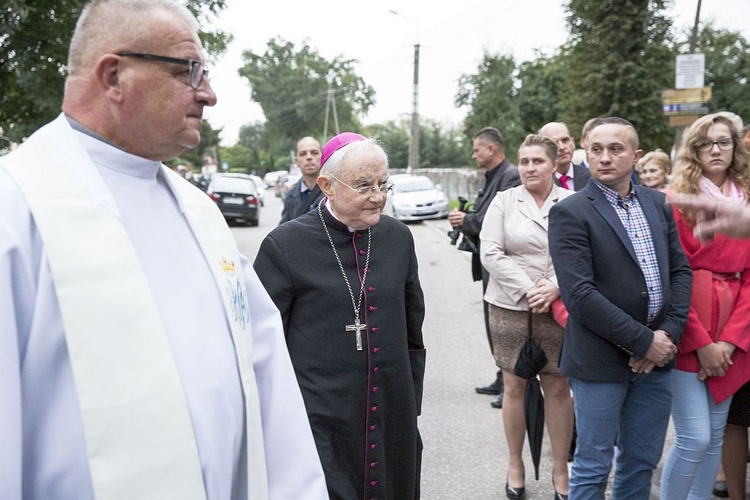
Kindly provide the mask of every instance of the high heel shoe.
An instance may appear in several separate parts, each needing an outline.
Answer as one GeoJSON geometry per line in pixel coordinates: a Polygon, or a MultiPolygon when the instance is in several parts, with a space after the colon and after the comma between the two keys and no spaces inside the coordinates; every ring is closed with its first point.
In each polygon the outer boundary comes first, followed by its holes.
{"type": "Polygon", "coordinates": [[[507,478],[506,477],[506,482],[505,489],[506,497],[510,500],[522,500],[525,496],[525,486],[520,487],[516,488],[509,485],[507,478]]]}
{"type": "Polygon", "coordinates": [[[562,494],[558,492],[557,493],[554,476],[554,472],[553,470],[552,478],[552,482],[554,493],[554,500],[568,500],[568,494],[562,494]]]}
{"type": "Polygon", "coordinates": [[[510,500],[522,500],[525,496],[525,487],[521,487],[517,488],[511,487],[506,481],[505,489],[506,497],[510,500]]]}

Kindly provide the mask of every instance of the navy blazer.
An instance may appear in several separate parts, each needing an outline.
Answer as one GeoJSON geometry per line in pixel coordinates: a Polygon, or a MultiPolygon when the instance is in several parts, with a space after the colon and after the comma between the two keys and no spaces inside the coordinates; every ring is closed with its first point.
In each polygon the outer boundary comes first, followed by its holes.
{"type": "MultiPolygon", "coordinates": [[[[592,179],[583,190],[561,201],[550,209],[549,224],[549,247],[562,298],[570,314],[565,333],[560,359],[560,370],[569,376],[592,381],[628,381],[633,375],[628,364],[630,357],[642,358],[652,344],[654,330],[666,330],[676,344],[679,340],[688,317],[692,282],[692,271],[681,246],[671,208],[666,205],[664,193],[637,186],[632,186],[650,226],[664,294],[664,304],[651,325],[647,325],[648,294],[645,278],[638,264],[634,248],[616,212],[592,179]]],[[[673,367],[672,362],[662,369],[673,367]]]]}
{"type": "Polygon", "coordinates": [[[314,198],[305,211],[301,211],[304,204],[301,200],[301,186],[304,181],[301,177],[289,190],[284,199],[284,203],[281,218],[279,225],[296,218],[316,208],[324,196],[322,192],[316,184],[308,196],[314,196],[314,198]]]}
{"type": "MultiPolygon", "coordinates": [[[[589,169],[585,167],[581,164],[574,164],[570,167],[574,169],[574,175],[573,179],[574,183],[573,190],[577,192],[582,190],[587,185],[589,180],[591,177],[589,169]]],[[[555,184],[561,187],[562,186],[558,178],[555,175],[554,180],[555,184]]]]}

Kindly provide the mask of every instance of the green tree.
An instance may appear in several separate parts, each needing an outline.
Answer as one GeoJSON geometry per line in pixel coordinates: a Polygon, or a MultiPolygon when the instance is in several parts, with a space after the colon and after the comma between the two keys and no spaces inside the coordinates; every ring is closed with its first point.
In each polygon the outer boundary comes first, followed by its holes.
{"type": "Polygon", "coordinates": [[[242,145],[252,151],[259,172],[265,173],[270,171],[279,170],[285,170],[289,168],[290,160],[290,152],[293,154],[298,139],[274,136],[269,133],[265,123],[257,122],[252,124],[246,124],[240,128],[238,144],[242,145]]]}
{"type": "Polygon", "coordinates": [[[493,55],[485,53],[476,74],[460,76],[459,89],[455,99],[456,106],[469,108],[464,123],[464,132],[470,145],[475,133],[482,128],[489,126],[497,128],[503,136],[505,143],[505,154],[510,159],[515,158],[518,146],[526,135],[522,127],[516,94],[515,80],[516,64],[512,56],[493,55]]]}
{"type": "Polygon", "coordinates": [[[520,118],[521,128],[527,132],[535,132],[546,123],[559,120],[562,114],[562,106],[560,100],[564,79],[562,72],[560,55],[546,56],[538,52],[534,60],[520,63],[517,77],[519,85],[517,96],[517,102],[520,118]]]}
{"type": "Polygon", "coordinates": [[[663,13],[670,0],[629,0],[625,1],[603,0],[570,0],[567,9],[567,17],[570,35],[562,53],[564,84],[561,102],[564,111],[562,117],[573,130],[579,130],[585,121],[594,116],[616,115],[627,119],[634,124],[641,138],[641,146],[645,149],[663,148],[668,150],[673,138],[673,132],[661,110],[661,90],[672,86],[674,76],[674,44],[670,22],[663,13]]]}
{"type": "Polygon", "coordinates": [[[180,156],[190,164],[200,168],[203,164],[203,158],[207,155],[216,159],[218,164],[221,165],[221,159],[219,153],[219,148],[220,136],[222,129],[213,129],[207,120],[203,119],[201,126],[201,139],[198,146],[190,150],[184,151],[180,156]]]}
{"type": "Polygon", "coordinates": [[[265,128],[263,122],[256,122],[242,126],[239,131],[237,144],[242,146],[251,153],[251,160],[255,171],[260,175],[264,175],[269,169],[265,168],[269,165],[267,152],[268,144],[265,138],[265,128]]]}
{"type": "Polygon", "coordinates": [[[391,120],[383,124],[376,124],[368,126],[365,132],[369,135],[378,139],[383,146],[389,157],[389,169],[405,169],[408,163],[410,136],[410,123],[406,118],[399,122],[391,120]]]}
{"type": "Polygon", "coordinates": [[[258,172],[257,165],[254,161],[254,156],[253,151],[239,144],[237,144],[230,147],[220,149],[222,160],[227,163],[231,172],[240,172],[247,173],[258,172]]]}
{"type": "MultiPolygon", "coordinates": [[[[0,129],[10,140],[18,142],[45,123],[53,119],[60,111],[62,101],[69,43],[78,17],[85,4],[86,0],[7,0],[0,8],[0,129]]],[[[225,6],[225,0],[186,0],[186,4],[196,15],[203,26],[207,25],[225,6]]],[[[223,52],[231,39],[231,35],[219,31],[201,32],[201,37],[209,53],[215,57],[223,52]]]]}
{"type": "MultiPolygon", "coordinates": [[[[447,127],[433,120],[424,119],[420,121],[420,168],[427,168],[459,167],[466,165],[466,148],[462,129],[453,127],[447,127]]],[[[365,133],[378,138],[389,156],[389,165],[391,169],[403,169],[407,168],[409,150],[411,127],[410,117],[405,117],[398,122],[392,120],[382,124],[369,125],[365,133]]]]}
{"type": "Polygon", "coordinates": [[[466,152],[472,148],[467,147],[463,131],[459,128],[449,127],[432,120],[425,120],[421,123],[422,137],[420,143],[420,149],[421,167],[443,168],[452,167],[462,167],[467,165],[466,152]]]}
{"type": "MultiPolygon", "coordinates": [[[[698,43],[698,52],[705,54],[705,83],[712,87],[712,100],[709,105],[710,111],[731,111],[741,116],[746,122],[750,122],[750,82],[748,78],[750,74],[750,43],[739,33],[715,28],[709,23],[700,31],[698,43]]],[[[682,52],[686,53],[687,40],[682,47],[682,52]]]]}
{"type": "MultiPolygon", "coordinates": [[[[249,81],[252,99],[260,105],[266,117],[266,132],[273,141],[295,141],[304,136],[320,137],[324,129],[328,89],[334,90],[337,115],[341,131],[362,129],[358,116],[365,114],[374,103],[374,90],[354,73],[356,60],[337,57],[330,61],[326,60],[305,42],[298,48],[290,42],[278,38],[269,40],[265,53],[259,55],[247,50],[243,54],[244,65],[238,73],[249,81]]],[[[331,112],[328,124],[328,134],[334,135],[334,120],[331,112]]]]}

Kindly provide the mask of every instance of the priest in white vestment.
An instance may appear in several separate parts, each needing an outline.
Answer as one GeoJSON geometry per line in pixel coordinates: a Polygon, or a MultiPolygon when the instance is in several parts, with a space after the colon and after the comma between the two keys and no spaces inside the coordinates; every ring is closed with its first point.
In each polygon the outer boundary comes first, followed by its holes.
{"type": "Polygon", "coordinates": [[[160,163],[199,143],[202,110],[217,101],[206,75],[196,21],[184,7],[169,0],[94,0],[85,7],[72,41],[62,114],[0,160],[0,500],[174,499],[328,499],[323,474],[300,393],[285,344],[279,313],[236,244],[216,206],[205,195],[160,163]]]}

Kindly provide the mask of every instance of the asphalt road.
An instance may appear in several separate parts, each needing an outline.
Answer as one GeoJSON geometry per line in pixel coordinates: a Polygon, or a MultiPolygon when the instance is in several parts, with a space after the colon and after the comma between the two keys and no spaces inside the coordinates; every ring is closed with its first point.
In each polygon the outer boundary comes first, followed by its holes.
{"type": "MultiPolygon", "coordinates": [[[[427,353],[427,363],[422,414],[420,418],[420,428],[424,444],[422,475],[422,498],[426,500],[485,500],[505,498],[504,489],[507,466],[501,411],[490,406],[491,396],[476,395],[473,387],[490,383],[494,378],[496,369],[487,344],[482,315],[481,283],[471,282],[469,254],[450,245],[447,232],[450,228],[446,220],[438,220],[409,225],[415,237],[420,270],[420,277],[426,300],[426,317],[423,331],[427,353]]],[[[282,201],[268,192],[258,227],[236,227],[232,229],[242,253],[252,260],[263,237],[279,223],[282,201]]],[[[552,498],[550,446],[545,434],[539,482],[533,480],[533,466],[526,447],[527,499],[552,498]]],[[[661,469],[655,471],[651,499],[658,499],[658,485],[661,469]]],[[[670,428],[668,447],[673,435],[670,428]]]]}

